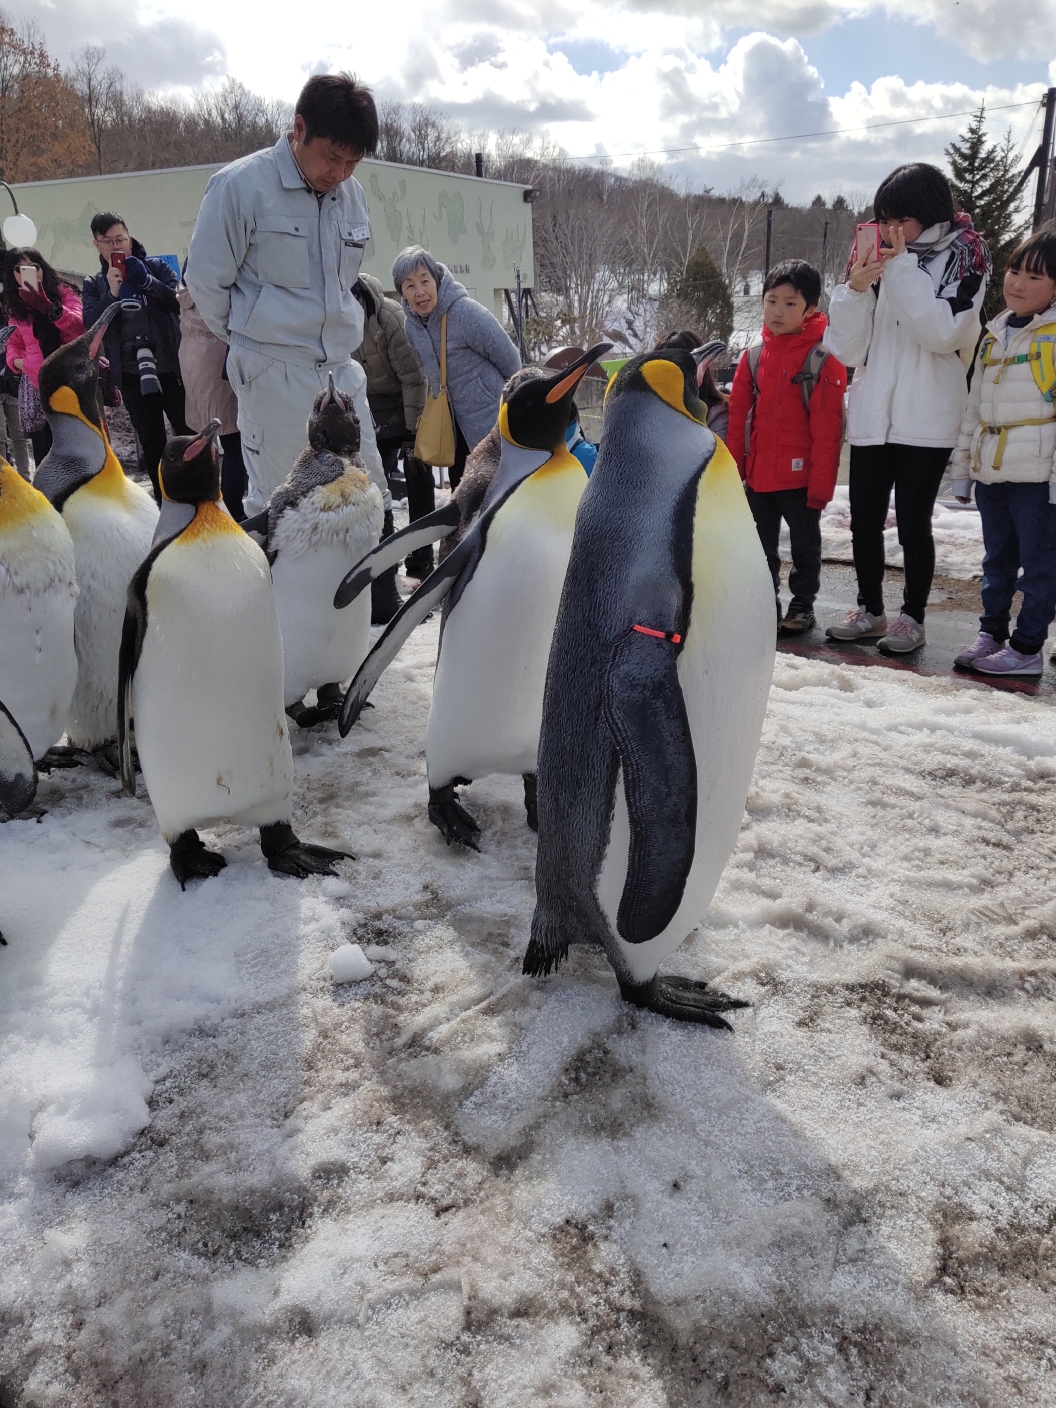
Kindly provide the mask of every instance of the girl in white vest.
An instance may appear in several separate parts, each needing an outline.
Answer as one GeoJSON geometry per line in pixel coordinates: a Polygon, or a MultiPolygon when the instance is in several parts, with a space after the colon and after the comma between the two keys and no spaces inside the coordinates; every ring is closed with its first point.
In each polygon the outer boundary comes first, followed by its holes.
{"type": "Polygon", "coordinates": [[[970,396],[951,464],[954,493],[966,504],[973,488],[983,528],[984,548],[980,632],[976,641],[956,658],[956,665],[992,676],[1040,676],[1043,670],[1043,648],[1048,628],[1056,613],[1056,422],[1052,397],[1056,383],[1056,235],[1048,228],[1033,235],[1010,258],[1004,280],[1005,310],[989,323],[977,355],[970,396]],[[1010,636],[1010,611],[1015,590],[1022,590],[1024,600],[1010,636]]]}

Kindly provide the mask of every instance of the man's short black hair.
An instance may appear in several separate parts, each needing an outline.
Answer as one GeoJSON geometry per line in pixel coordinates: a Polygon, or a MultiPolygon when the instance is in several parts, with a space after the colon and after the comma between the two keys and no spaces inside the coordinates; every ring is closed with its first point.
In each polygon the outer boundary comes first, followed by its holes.
{"type": "Polygon", "coordinates": [[[345,72],[331,75],[315,75],[307,81],[297,100],[295,110],[305,121],[306,141],[322,138],[359,155],[369,155],[376,150],[379,138],[378,115],[371,90],[358,82],[353,75],[345,72]]]}
{"type": "Polygon", "coordinates": [[[927,163],[909,163],[896,168],[881,182],[874,199],[874,214],[877,220],[889,221],[910,218],[918,220],[925,229],[939,223],[953,223],[955,216],[954,200],[948,180],[940,169],[927,163]]]}
{"type": "Polygon", "coordinates": [[[1043,274],[1056,281],[1056,231],[1051,224],[1041,228],[1018,246],[1009,258],[1006,267],[1008,271],[1018,273],[1024,269],[1030,273],[1043,274]]]}
{"type": "Polygon", "coordinates": [[[98,213],[93,217],[90,227],[93,238],[105,238],[106,232],[118,223],[128,229],[127,223],[122,215],[109,211],[98,213]]]}
{"type": "Polygon", "coordinates": [[[790,285],[802,295],[808,307],[816,307],[820,300],[822,289],[822,282],[820,273],[805,261],[791,259],[782,262],[772,268],[766,275],[763,286],[763,295],[784,284],[790,285]]]}

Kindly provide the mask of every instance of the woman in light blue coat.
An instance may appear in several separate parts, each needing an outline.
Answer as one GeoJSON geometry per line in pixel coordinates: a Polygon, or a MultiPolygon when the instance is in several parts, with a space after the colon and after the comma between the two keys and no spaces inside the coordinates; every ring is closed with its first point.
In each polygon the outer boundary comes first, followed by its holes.
{"type": "Polygon", "coordinates": [[[426,372],[432,396],[440,390],[440,350],[442,315],[447,314],[447,390],[456,430],[456,457],[449,471],[452,489],[458,486],[468,454],[495,424],[503,384],[521,365],[519,354],[501,325],[485,307],[470,296],[465,288],[421,246],[410,246],[398,255],[392,268],[394,287],[400,291],[407,316],[405,331],[426,372]]]}

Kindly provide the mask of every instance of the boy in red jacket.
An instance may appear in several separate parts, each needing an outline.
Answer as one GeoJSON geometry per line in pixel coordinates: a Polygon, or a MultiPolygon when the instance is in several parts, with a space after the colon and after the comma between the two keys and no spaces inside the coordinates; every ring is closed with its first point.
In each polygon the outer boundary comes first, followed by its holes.
{"type": "Polygon", "coordinates": [[[820,513],[832,498],[838,471],[842,434],[846,370],[833,356],[811,351],[824,335],[828,319],[816,309],[822,292],[819,272],[803,261],[787,260],[770,270],[763,287],[763,347],[746,350],[737,366],[729,406],[728,446],[738,465],[774,582],[779,629],[799,633],[815,625],[814,603],[820,584],[821,548],[820,513]],[[790,528],[792,565],[788,583],[793,597],[784,618],[781,612],[779,538],[782,517],[790,528]]]}

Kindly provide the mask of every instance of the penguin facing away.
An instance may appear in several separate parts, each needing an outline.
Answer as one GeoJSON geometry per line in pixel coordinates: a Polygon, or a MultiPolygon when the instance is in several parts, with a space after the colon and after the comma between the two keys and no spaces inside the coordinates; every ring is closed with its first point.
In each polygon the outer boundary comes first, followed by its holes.
{"type": "Polygon", "coordinates": [[[205,849],[196,828],[228,821],[259,827],[261,848],[271,869],[302,878],[310,874],[334,874],[333,862],[348,854],[299,841],[290,826],[293,764],[283,704],[283,653],[268,564],[264,553],[220,505],[220,466],[215,441],[221,422],[215,419],[198,435],[173,438],[166,446],[159,475],[171,534],[160,537],[131,580],[120,650],[120,749],[125,793],[135,795],[129,725],[134,717],[140,765],[163,836],[170,846],[170,867],[184,888],[188,879],[216,875],[226,864],[223,856],[205,849]]]}
{"type": "MultiPolygon", "coordinates": [[[[521,381],[500,404],[501,460],[473,524],[463,539],[409,599],[371,651],[345,696],[340,719],[341,732],[347,733],[385,667],[394,658],[412,630],[440,601],[444,603],[440,642],[426,740],[430,818],[446,839],[477,849],[478,824],[459,803],[455,786],[495,772],[524,776],[527,823],[535,829],[535,772],[545,670],[579,503],[587,482],[582,466],[564,447],[571,398],[588,367],[611,346],[603,343],[560,372],[521,381]]],[[[342,585],[335,600],[369,577],[369,570],[357,569],[342,585]]]]}
{"type": "Polygon", "coordinates": [[[42,365],[39,380],[40,399],[52,430],[53,446],[36,473],[35,484],[61,514],[74,544],[79,595],[74,616],[78,677],[65,728],[73,748],[92,751],[108,770],[116,772],[116,759],[108,765],[108,747],[117,736],[117,665],[126,594],[133,572],[148,552],[159,513],[152,496],[127,477],[108,441],[100,403],[97,360],[107,325],[121,308],[114,303],[85,334],[53,352],[42,365]]]}
{"type": "Polygon", "coordinates": [[[347,611],[339,611],[333,604],[335,585],[379,542],[384,514],[380,491],[370,480],[359,453],[361,429],[352,398],[335,388],[332,373],[327,388],[316,397],[308,424],[309,447],[300,455],[287,479],[276,490],[265,512],[242,526],[255,534],[269,557],[285,656],[285,702],[287,714],[303,728],[336,716],[341,704],[341,682],[350,680],[364,659],[370,642],[370,598],[357,599],[347,611]],[[304,694],[313,687],[318,691],[318,705],[309,707],[303,703],[304,694]]]}
{"type": "Polygon", "coordinates": [[[772,583],[733,458],[705,426],[705,411],[698,398],[694,354],[666,349],[630,359],[610,383],[599,458],[582,501],[547,673],[538,762],[539,843],[536,867],[537,903],[523,969],[529,975],[548,974],[566,955],[570,942],[601,943],[616,972],[623,997],[635,1005],[679,1019],[727,1027],[718,1012],[745,1005],[685,978],[658,978],[657,968],[703,918],[739,832],[768,698],[775,651],[772,583]]]}
{"type": "Polygon", "coordinates": [[[24,734],[34,758],[39,759],[62,736],[77,680],[78,670],[74,641],[75,609],[78,595],[74,546],[64,520],[41,492],[22,478],[12,466],[0,458],[0,693],[24,734]]]}

